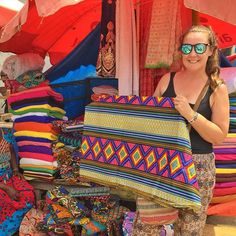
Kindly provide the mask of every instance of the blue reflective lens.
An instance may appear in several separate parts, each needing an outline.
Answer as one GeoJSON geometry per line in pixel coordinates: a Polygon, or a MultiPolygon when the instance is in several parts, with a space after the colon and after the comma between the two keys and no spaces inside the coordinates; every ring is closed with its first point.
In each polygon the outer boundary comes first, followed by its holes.
{"type": "Polygon", "coordinates": [[[199,43],[194,45],[190,44],[182,44],[180,48],[181,52],[186,55],[190,54],[193,48],[194,48],[194,51],[198,54],[203,54],[206,50],[208,45],[209,47],[209,44],[207,44],[203,43],[199,43]]]}

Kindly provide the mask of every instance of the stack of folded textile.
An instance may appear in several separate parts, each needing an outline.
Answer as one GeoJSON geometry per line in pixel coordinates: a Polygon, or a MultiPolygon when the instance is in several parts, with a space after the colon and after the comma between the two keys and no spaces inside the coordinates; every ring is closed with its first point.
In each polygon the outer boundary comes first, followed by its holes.
{"type": "Polygon", "coordinates": [[[79,178],[79,169],[80,151],[79,149],[81,145],[82,134],[83,128],[83,121],[75,119],[75,120],[64,121],[58,120],[52,122],[55,129],[59,130],[58,137],[58,141],[53,148],[54,155],[57,160],[59,172],[59,176],[66,181],[71,182],[77,182],[79,178]]]}
{"type": "Polygon", "coordinates": [[[114,95],[118,95],[118,90],[112,86],[108,85],[102,85],[94,87],[93,86],[92,91],[96,94],[103,94],[114,95]]]}
{"type": "Polygon", "coordinates": [[[13,115],[13,119],[15,132],[14,134],[19,150],[20,166],[24,171],[24,176],[29,179],[34,178],[49,179],[47,180],[53,179],[57,169],[57,163],[52,151],[52,145],[53,141],[57,140],[57,132],[51,123],[52,121],[64,118],[65,112],[63,109],[63,99],[62,95],[53,91],[48,85],[44,87],[36,88],[13,94],[9,96],[8,101],[10,111],[13,115]]]}
{"type": "Polygon", "coordinates": [[[232,93],[229,95],[230,101],[230,125],[229,132],[227,137],[221,145],[214,146],[214,150],[216,157],[216,183],[211,204],[208,210],[208,214],[213,215],[236,216],[236,207],[235,209],[236,201],[236,93],[232,93]]]}
{"type": "Polygon", "coordinates": [[[82,136],[83,128],[83,121],[78,120],[74,119],[76,120],[62,121],[53,121],[53,124],[56,129],[59,130],[58,137],[58,141],[62,143],[66,146],[67,146],[67,149],[72,148],[70,149],[79,148],[81,145],[82,136]]]}
{"type": "Polygon", "coordinates": [[[102,96],[118,95],[118,90],[112,86],[108,85],[102,85],[94,87],[92,89],[93,94],[91,96],[91,100],[94,101],[99,101],[99,98],[102,96]]]}

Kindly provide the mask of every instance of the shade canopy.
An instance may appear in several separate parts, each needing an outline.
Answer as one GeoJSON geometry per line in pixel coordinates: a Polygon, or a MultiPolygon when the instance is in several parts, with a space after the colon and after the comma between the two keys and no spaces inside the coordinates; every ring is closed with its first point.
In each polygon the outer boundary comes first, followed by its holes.
{"type": "MultiPolygon", "coordinates": [[[[68,55],[97,25],[101,19],[101,0],[52,0],[48,1],[42,0],[26,0],[24,7],[16,14],[16,10],[10,10],[6,8],[2,10],[0,2],[0,21],[5,26],[0,28],[0,52],[10,52],[18,54],[29,52],[37,53],[44,57],[49,54],[51,64],[55,65],[68,55]],[[1,20],[4,16],[4,11],[6,16],[5,21],[1,20]],[[6,21],[12,18],[6,25],[6,21]]],[[[213,0],[183,0],[186,7],[199,11],[199,20],[201,24],[210,25],[218,35],[220,48],[229,47],[236,44],[236,27],[234,24],[236,21],[236,16],[231,14],[231,10],[228,14],[228,18],[223,8],[219,11],[221,5],[217,3],[209,6],[202,2],[209,2],[213,0]]],[[[146,0],[134,0],[137,4],[145,4],[146,0]]],[[[19,0],[7,0],[6,3],[15,2],[19,2],[19,0]]],[[[235,3],[231,8],[236,8],[235,3]]],[[[227,2],[233,0],[225,0],[227,2]]]]}
{"type": "Polygon", "coordinates": [[[231,46],[236,45],[236,26],[218,19],[214,17],[207,15],[208,14],[199,13],[199,22],[204,25],[210,25],[217,35],[218,40],[218,44],[220,48],[226,48],[231,46]]]}
{"type": "Polygon", "coordinates": [[[24,6],[12,20],[1,29],[0,34],[0,51],[5,52],[12,52],[18,54],[29,52],[34,52],[39,54],[44,57],[47,53],[49,55],[51,64],[55,64],[59,62],[81,42],[96,26],[100,22],[101,16],[101,0],[77,1],[73,0],[59,1],[52,1],[32,0],[26,2],[24,6]]]}

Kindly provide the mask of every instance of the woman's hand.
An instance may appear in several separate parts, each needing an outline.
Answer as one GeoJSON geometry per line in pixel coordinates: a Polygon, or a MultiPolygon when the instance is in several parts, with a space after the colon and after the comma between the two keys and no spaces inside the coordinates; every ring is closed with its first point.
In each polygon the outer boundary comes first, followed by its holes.
{"type": "Polygon", "coordinates": [[[12,187],[11,186],[7,186],[5,189],[5,191],[11,199],[17,201],[19,198],[19,192],[12,187]]]}
{"type": "Polygon", "coordinates": [[[176,109],[183,117],[189,121],[190,120],[191,120],[194,115],[194,111],[193,110],[189,104],[188,100],[183,96],[179,95],[174,98],[174,104],[176,109]]]}

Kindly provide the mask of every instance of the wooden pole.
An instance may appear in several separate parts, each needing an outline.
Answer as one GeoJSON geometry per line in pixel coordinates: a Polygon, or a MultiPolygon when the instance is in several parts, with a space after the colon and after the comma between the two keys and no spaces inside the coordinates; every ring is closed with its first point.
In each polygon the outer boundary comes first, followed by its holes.
{"type": "Polygon", "coordinates": [[[199,13],[197,11],[193,10],[192,11],[192,25],[198,25],[199,23],[199,13]]]}

